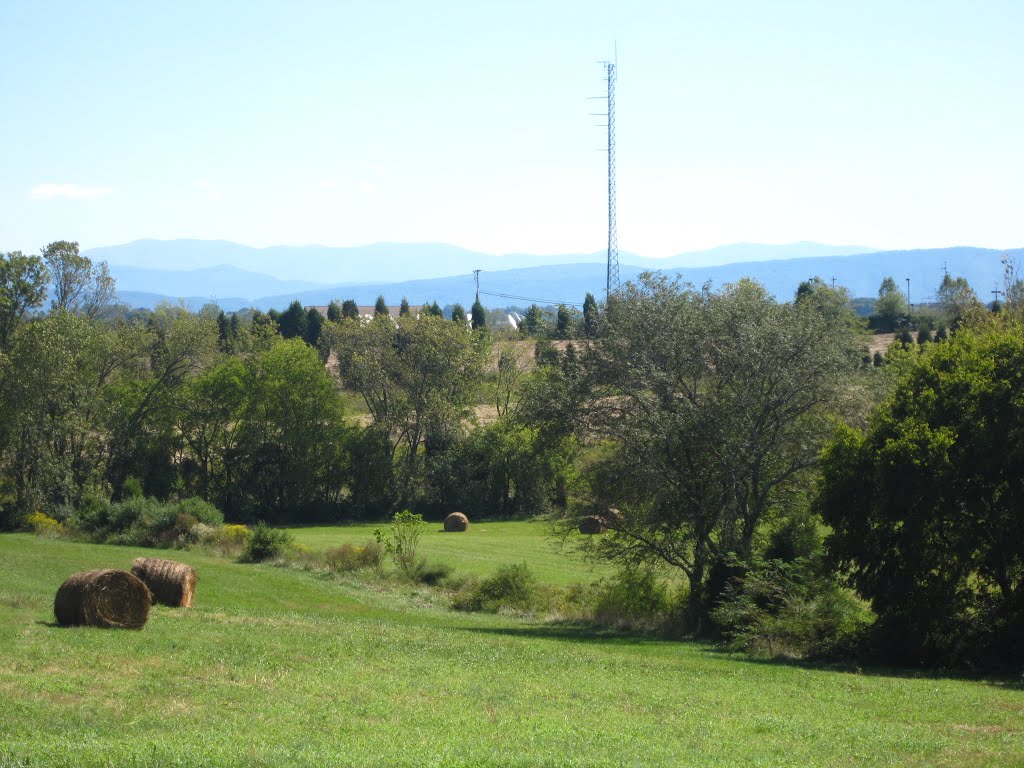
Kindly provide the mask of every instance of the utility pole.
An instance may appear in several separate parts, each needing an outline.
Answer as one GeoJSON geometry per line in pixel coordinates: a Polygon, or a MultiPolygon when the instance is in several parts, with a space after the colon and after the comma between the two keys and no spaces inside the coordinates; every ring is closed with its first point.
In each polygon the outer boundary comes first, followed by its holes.
{"type": "Polygon", "coordinates": [[[480,269],[473,270],[475,283],[475,292],[476,302],[479,303],[479,297],[480,293],[479,288],[479,275],[481,271],[480,269]]]}
{"type": "Polygon", "coordinates": [[[910,297],[910,278],[908,277],[906,278],[907,288],[907,297],[908,311],[912,309],[912,305],[910,297]]]}

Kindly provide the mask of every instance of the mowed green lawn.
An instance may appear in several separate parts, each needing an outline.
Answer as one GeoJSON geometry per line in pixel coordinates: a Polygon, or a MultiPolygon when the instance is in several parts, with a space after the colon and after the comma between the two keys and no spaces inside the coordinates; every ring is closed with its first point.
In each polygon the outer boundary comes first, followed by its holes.
{"type": "MultiPolygon", "coordinates": [[[[610,567],[587,563],[575,553],[573,546],[577,533],[564,544],[550,535],[551,525],[543,520],[471,523],[467,531],[460,533],[444,533],[442,523],[428,523],[417,551],[429,561],[447,564],[460,573],[481,576],[492,575],[501,565],[526,563],[540,582],[561,586],[590,581],[614,573],[610,567]]],[[[346,543],[361,545],[372,539],[375,528],[389,529],[388,523],[290,528],[290,532],[298,543],[317,550],[324,550],[346,543]]]]}
{"type": "Polygon", "coordinates": [[[95,567],[127,567],[143,550],[45,540],[22,534],[0,535],[0,765],[5,766],[859,766],[1024,765],[1024,691],[1005,682],[894,674],[862,674],[809,666],[763,663],[720,652],[710,645],[593,634],[505,617],[451,613],[415,587],[391,592],[292,569],[237,564],[188,552],[168,553],[195,565],[201,575],[194,609],[155,608],[141,632],[53,627],[53,593],[69,573],[95,567]]]}

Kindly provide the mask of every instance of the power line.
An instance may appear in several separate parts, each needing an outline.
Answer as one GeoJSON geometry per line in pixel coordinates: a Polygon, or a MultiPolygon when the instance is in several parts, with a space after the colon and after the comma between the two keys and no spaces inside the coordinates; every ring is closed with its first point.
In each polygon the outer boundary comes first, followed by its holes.
{"type": "Polygon", "coordinates": [[[549,299],[545,299],[495,292],[491,292],[480,290],[480,295],[524,301],[541,305],[562,305],[582,308],[582,303],[549,299]]]}

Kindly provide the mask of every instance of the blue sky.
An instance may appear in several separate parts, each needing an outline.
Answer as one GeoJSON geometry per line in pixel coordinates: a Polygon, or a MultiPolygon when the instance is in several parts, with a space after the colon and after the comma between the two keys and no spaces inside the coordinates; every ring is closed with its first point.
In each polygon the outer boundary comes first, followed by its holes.
{"type": "Polygon", "coordinates": [[[225,239],[253,245],[294,244],[356,245],[379,241],[445,242],[491,253],[597,252],[605,247],[605,164],[599,102],[586,99],[604,92],[602,60],[618,52],[618,217],[621,249],[656,257],[738,241],[779,243],[803,240],[897,248],[969,245],[1004,248],[1024,245],[1024,45],[1024,1],[646,2],[401,2],[397,0],[316,2],[67,2],[0,0],[0,104],[0,250],[35,252],[49,240],[76,239],[86,248],[148,237],[225,239]]]}

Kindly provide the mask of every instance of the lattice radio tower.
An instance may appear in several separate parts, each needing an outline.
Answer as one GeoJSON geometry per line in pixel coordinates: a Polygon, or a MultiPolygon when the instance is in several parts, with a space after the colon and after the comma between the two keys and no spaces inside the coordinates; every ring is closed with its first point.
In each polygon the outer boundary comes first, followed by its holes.
{"type": "Polygon", "coordinates": [[[606,301],[619,290],[620,284],[616,213],[616,186],[615,169],[616,155],[615,132],[615,90],[617,62],[605,61],[603,63],[606,72],[607,92],[607,148],[608,170],[608,229],[606,301]]]}

